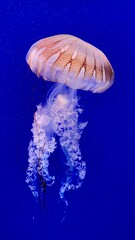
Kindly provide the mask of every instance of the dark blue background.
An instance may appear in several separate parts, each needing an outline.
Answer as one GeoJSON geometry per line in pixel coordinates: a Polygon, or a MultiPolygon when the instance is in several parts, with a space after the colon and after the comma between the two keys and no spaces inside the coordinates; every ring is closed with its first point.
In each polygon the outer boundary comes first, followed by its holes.
{"type": "Polygon", "coordinates": [[[29,0],[3,0],[0,7],[0,26],[1,30],[0,41],[0,66],[1,70],[0,87],[0,101],[1,105],[0,118],[0,144],[1,148],[0,163],[0,239],[42,239],[79,240],[83,239],[98,240],[130,240],[135,239],[135,143],[135,115],[134,111],[135,95],[135,30],[134,1],[121,0],[93,0],[73,1],[29,0]],[[83,119],[90,121],[82,136],[81,143],[83,158],[87,163],[87,175],[82,187],[78,190],[66,194],[69,204],[65,221],[61,223],[63,205],[59,201],[58,191],[62,174],[62,160],[63,156],[59,148],[53,156],[50,165],[50,172],[56,175],[56,184],[47,190],[45,198],[45,218],[42,210],[37,206],[33,197],[25,182],[25,174],[27,167],[27,149],[31,135],[30,130],[36,105],[43,101],[50,84],[38,79],[30,70],[25,61],[25,56],[30,46],[36,41],[42,38],[60,33],[68,33],[86,40],[102,50],[107,56],[114,67],[115,75],[115,82],[112,88],[102,94],[95,94],[79,91],[81,98],[80,103],[84,110],[83,119]]]}

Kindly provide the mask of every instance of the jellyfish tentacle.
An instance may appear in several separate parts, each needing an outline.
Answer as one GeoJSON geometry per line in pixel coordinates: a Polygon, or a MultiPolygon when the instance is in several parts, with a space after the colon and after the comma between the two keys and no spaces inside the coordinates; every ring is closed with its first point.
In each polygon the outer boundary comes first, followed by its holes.
{"type": "Polygon", "coordinates": [[[49,161],[48,159],[51,153],[55,150],[56,146],[56,142],[54,136],[53,138],[53,133],[52,129],[50,125],[50,120],[44,108],[40,105],[38,106],[37,107],[37,111],[34,115],[34,121],[33,126],[31,130],[33,134],[33,140],[30,141],[29,148],[28,147],[29,154],[29,158],[28,160],[29,164],[26,175],[26,181],[31,190],[33,195],[36,197],[40,196],[39,195],[39,191],[37,187],[39,181],[40,186],[40,190],[44,190],[45,186],[47,185],[51,186],[54,182],[55,181],[55,177],[49,175],[48,166],[49,168],[49,161]],[[46,131],[46,129],[50,129],[50,131],[46,131]]]}

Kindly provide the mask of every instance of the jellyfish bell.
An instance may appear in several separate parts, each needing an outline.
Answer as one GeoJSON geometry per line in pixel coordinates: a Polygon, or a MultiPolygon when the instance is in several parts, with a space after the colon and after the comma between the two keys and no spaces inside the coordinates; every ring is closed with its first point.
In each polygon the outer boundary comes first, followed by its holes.
{"type": "Polygon", "coordinates": [[[88,90],[97,93],[103,92],[111,86],[113,82],[114,74],[113,70],[110,63],[106,57],[103,52],[98,49],[90,44],[76,37],[69,35],[62,34],[40,40],[33,44],[28,53],[26,57],[26,60],[30,67],[33,72],[37,74],[38,78],[40,75],[44,80],[66,84],[69,88],[88,90]]]}
{"type": "Polygon", "coordinates": [[[76,189],[80,187],[86,174],[86,163],[82,159],[79,143],[83,130],[86,126],[88,122],[79,122],[79,117],[82,111],[78,103],[77,88],[95,93],[100,93],[105,91],[113,84],[114,74],[112,67],[105,55],[100,50],[88,43],[76,37],[69,35],[62,34],[42,39],[32,45],[26,56],[26,60],[31,69],[38,77],[42,77],[44,80],[54,82],[56,83],[51,89],[47,95],[47,100],[46,104],[37,106],[37,110],[34,116],[34,121],[32,127],[33,138],[29,146],[29,165],[27,170],[26,181],[32,192],[35,197],[38,197],[43,190],[42,184],[37,188],[37,183],[39,179],[46,183],[46,185],[52,185],[55,180],[55,176],[50,176],[48,168],[49,166],[49,157],[56,147],[56,141],[55,136],[59,136],[59,141],[61,148],[65,155],[65,164],[67,168],[64,179],[62,181],[59,193],[61,198],[67,204],[65,197],[65,191],[72,189],[76,189]]]}

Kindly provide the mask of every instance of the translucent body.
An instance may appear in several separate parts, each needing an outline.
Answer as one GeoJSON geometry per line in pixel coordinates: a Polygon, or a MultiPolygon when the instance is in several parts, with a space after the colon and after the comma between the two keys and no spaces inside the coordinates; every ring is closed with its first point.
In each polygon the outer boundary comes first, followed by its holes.
{"type": "Polygon", "coordinates": [[[39,77],[41,77],[45,80],[58,83],[48,93],[47,101],[45,106],[39,105],[35,114],[34,115],[34,121],[32,129],[33,137],[29,145],[29,164],[27,172],[26,180],[34,196],[37,198],[41,192],[46,190],[46,186],[54,184],[55,177],[49,175],[49,160],[51,153],[56,149],[56,143],[55,136],[57,135],[59,138],[60,145],[65,155],[65,164],[67,168],[64,179],[62,181],[60,191],[60,198],[66,201],[64,195],[65,191],[78,188],[80,187],[85,176],[86,172],[86,163],[82,159],[79,144],[80,137],[87,123],[79,123],[79,116],[83,110],[78,106],[77,89],[81,89],[95,93],[100,93],[105,91],[113,84],[114,76],[113,68],[104,53],[92,45],[76,37],[65,34],[58,35],[42,39],[33,44],[27,53],[26,60],[32,71],[39,77]]]}
{"type": "Polygon", "coordinates": [[[48,168],[49,166],[49,158],[51,153],[55,151],[56,145],[55,135],[59,136],[60,145],[65,155],[66,160],[65,163],[67,167],[67,170],[65,174],[65,177],[62,181],[60,192],[60,198],[65,200],[64,195],[65,191],[72,189],[74,190],[80,187],[85,176],[86,172],[86,165],[82,158],[79,146],[79,141],[84,128],[88,123],[79,123],[79,114],[83,111],[78,105],[78,100],[76,95],[76,91],[68,88],[61,84],[57,84],[51,93],[45,106],[40,105],[37,107],[37,111],[34,116],[34,121],[32,131],[33,135],[33,139],[30,143],[29,148],[29,163],[26,180],[34,196],[37,197],[39,196],[39,191],[44,191],[44,186],[53,184],[55,180],[55,176],[50,176],[48,168]],[[41,184],[39,188],[37,183],[41,184]]]}

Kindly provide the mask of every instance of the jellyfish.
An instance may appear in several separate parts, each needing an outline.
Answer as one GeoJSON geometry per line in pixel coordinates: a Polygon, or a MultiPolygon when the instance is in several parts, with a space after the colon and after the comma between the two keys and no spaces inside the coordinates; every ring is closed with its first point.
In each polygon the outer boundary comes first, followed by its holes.
{"type": "Polygon", "coordinates": [[[77,189],[81,186],[86,174],[86,162],[82,158],[79,142],[84,129],[88,122],[80,122],[79,117],[83,110],[79,104],[79,98],[76,91],[79,89],[96,93],[101,93],[108,89],[113,84],[114,76],[114,72],[110,63],[104,53],[92,45],[74,36],[63,34],[54,36],[45,38],[38,41],[31,46],[26,56],[26,60],[31,69],[38,77],[42,77],[46,81],[54,82],[54,84],[47,94],[47,100],[45,104],[39,104],[34,115],[34,121],[31,129],[33,136],[28,148],[29,154],[28,163],[29,163],[26,175],[26,181],[31,191],[35,198],[38,198],[41,193],[45,191],[47,186],[51,186],[55,181],[55,177],[49,175],[49,161],[51,153],[53,153],[57,146],[56,135],[65,157],[65,175],[62,180],[59,192],[60,198],[65,201],[66,205],[69,204],[65,198],[65,192],[71,190],[77,189]]]}

